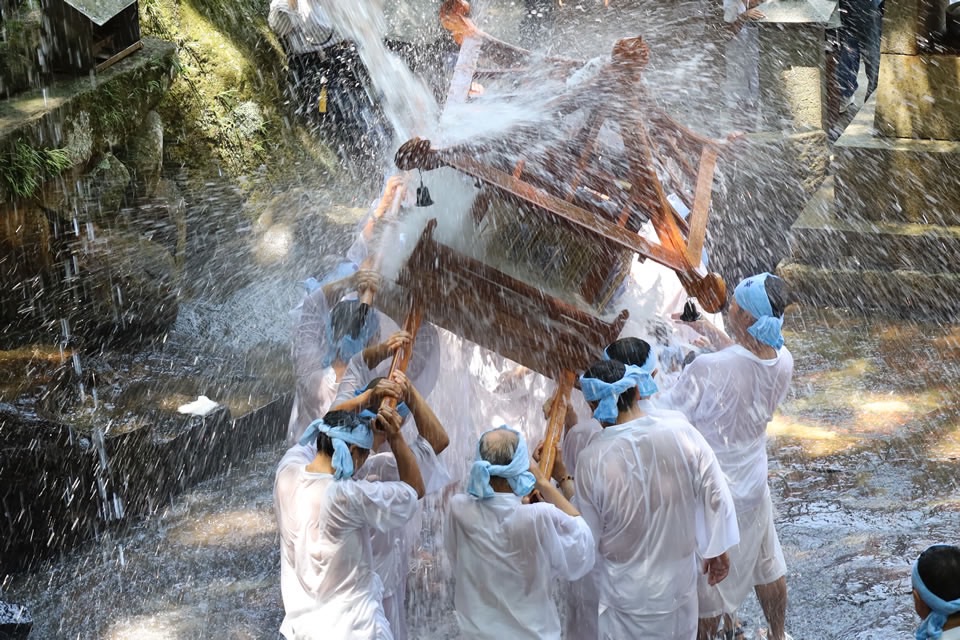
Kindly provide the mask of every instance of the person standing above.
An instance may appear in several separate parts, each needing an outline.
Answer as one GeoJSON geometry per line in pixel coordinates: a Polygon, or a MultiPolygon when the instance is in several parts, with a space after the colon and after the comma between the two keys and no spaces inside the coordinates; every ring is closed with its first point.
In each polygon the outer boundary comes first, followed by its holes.
{"type": "Polygon", "coordinates": [[[724,340],[726,349],[699,356],[685,368],[675,386],[655,400],[659,406],[681,411],[712,447],[728,480],[739,520],[740,543],[730,551],[731,569],[729,578],[717,586],[700,583],[700,610],[704,637],[710,637],[718,625],[721,614],[734,615],[751,589],[755,590],[768,623],[771,640],[785,640],[785,618],[787,602],[786,567],[773,519],[773,508],[767,481],[768,473],[766,429],[777,407],[785,399],[792,378],[793,359],[781,335],[786,296],[783,280],[766,272],[746,279],[737,285],[727,319],[735,344],[723,335],[714,336],[714,341],[724,340]]]}
{"type": "Polygon", "coordinates": [[[395,456],[400,482],[372,482],[352,479],[354,470],[364,464],[374,443],[374,432],[365,420],[350,412],[331,412],[310,424],[299,444],[289,449],[279,464],[275,480],[274,503],[281,543],[281,587],[285,616],[279,632],[289,640],[393,640],[382,605],[382,582],[373,569],[369,530],[387,531],[402,526],[415,515],[418,499],[424,495],[423,481],[414,456],[400,434],[401,418],[396,410],[384,406],[377,415],[376,426],[383,432],[395,456]]]}
{"type": "Polygon", "coordinates": [[[923,621],[915,635],[916,640],[960,640],[960,547],[947,545],[933,545],[920,554],[913,567],[912,578],[914,608],[923,621]]]}
{"type": "Polygon", "coordinates": [[[841,24],[838,35],[840,49],[836,70],[841,97],[840,112],[844,114],[854,101],[854,95],[858,87],[858,76],[862,59],[868,84],[864,100],[868,99],[878,86],[880,57],[883,4],[882,0],[840,0],[839,9],[841,24]]]}
{"type": "Polygon", "coordinates": [[[455,580],[455,610],[463,637],[473,640],[559,640],[561,636],[559,614],[551,596],[554,579],[576,580],[586,574],[594,564],[595,544],[591,531],[578,512],[529,457],[526,442],[519,432],[504,426],[486,432],[481,436],[467,486],[468,495],[460,494],[452,498],[444,532],[444,542],[455,580]],[[538,489],[543,502],[524,504],[521,499],[538,489]]]}
{"type": "Polygon", "coordinates": [[[582,391],[604,429],[579,456],[575,480],[576,501],[600,546],[596,573],[599,597],[599,636],[602,640],[647,639],[693,640],[697,632],[697,575],[704,570],[713,585],[724,579],[729,567],[726,551],[739,540],[733,502],[718,462],[703,437],[679,414],[647,415],[638,404],[639,398],[648,396],[656,389],[648,372],[609,359],[592,365],[580,378],[582,391]],[[707,559],[700,567],[697,556],[707,559]]]}

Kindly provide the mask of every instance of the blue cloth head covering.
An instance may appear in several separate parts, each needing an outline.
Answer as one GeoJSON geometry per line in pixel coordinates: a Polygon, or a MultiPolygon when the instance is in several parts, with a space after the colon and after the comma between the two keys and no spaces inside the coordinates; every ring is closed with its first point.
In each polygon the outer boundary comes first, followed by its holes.
{"type": "Polygon", "coordinates": [[[912,577],[912,584],[923,602],[931,609],[931,613],[923,621],[917,630],[915,636],[916,640],[940,640],[944,625],[950,616],[960,612],[960,599],[952,601],[944,601],[928,589],[919,575],[919,560],[913,564],[912,577]]]}
{"type": "MultiPolygon", "coordinates": [[[[580,375],[580,387],[583,392],[583,396],[586,401],[599,403],[593,413],[593,417],[600,421],[600,424],[615,424],[620,413],[617,409],[617,400],[624,391],[633,387],[639,388],[647,379],[653,384],[653,380],[649,374],[635,364],[628,364],[626,373],[616,382],[605,382],[597,378],[588,378],[580,375]]],[[[644,395],[642,388],[639,395],[644,395]]]]}
{"type": "Polygon", "coordinates": [[[332,323],[332,314],[328,316],[326,323],[326,334],[328,345],[328,352],[324,358],[323,367],[329,367],[338,358],[344,362],[348,362],[352,357],[361,352],[380,330],[379,314],[371,306],[367,311],[365,319],[358,336],[354,338],[348,331],[339,341],[335,341],[334,329],[332,323]]]}
{"type": "Polygon", "coordinates": [[[734,297],[738,305],[752,315],[756,322],[748,328],[748,333],[759,341],[776,349],[780,349],[785,342],[781,332],[784,318],[774,316],[772,307],[765,288],[765,281],[774,275],[765,272],[743,280],[735,288],[734,297]]]}
{"type": "Polygon", "coordinates": [[[529,471],[530,460],[525,439],[520,432],[503,425],[499,428],[485,431],[478,442],[476,458],[471,468],[467,488],[469,494],[481,499],[493,497],[495,493],[490,485],[490,476],[495,476],[505,478],[515,494],[522,497],[528,495],[534,488],[536,480],[533,474],[529,471]],[[485,435],[502,428],[517,434],[518,439],[517,446],[512,459],[508,465],[494,465],[480,457],[480,443],[485,435]]]}
{"type": "Polygon", "coordinates": [[[320,418],[310,423],[299,441],[299,445],[308,445],[315,441],[319,433],[324,433],[331,438],[334,449],[332,464],[335,471],[334,476],[336,480],[352,477],[354,472],[353,460],[348,445],[353,444],[368,450],[373,448],[374,436],[368,424],[364,422],[359,423],[351,430],[344,427],[332,427],[328,425],[320,418]]]}
{"type": "Polygon", "coordinates": [[[580,378],[582,392],[585,399],[589,402],[595,402],[599,403],[593,414],[596,419],[603,424],[615,424],[618,415],[617,402],[620,395],[632,387],[639,387],[641,396],[652,395],[644,393],[641,387],[646,380],[656,388],[649,373],[644,371],[636,365],[625,365],[626,369],[625,376],[615,383],[608,383],[599,379],[582,376],[580,378]]]}
{"type": "MultiPolygon", "coordinates": [[[[648,342],[649,349],[647,359],[639,368],[642,374],[637,385],[640,397],[650,397],[657,393],[658,387],[655,382],[652,375],[658,364],[658,360],[653,348],[648,342]]],[[[603,359],[608,360],[612,359],[608,352],[609,346],[603,350],[603,359]]]]}

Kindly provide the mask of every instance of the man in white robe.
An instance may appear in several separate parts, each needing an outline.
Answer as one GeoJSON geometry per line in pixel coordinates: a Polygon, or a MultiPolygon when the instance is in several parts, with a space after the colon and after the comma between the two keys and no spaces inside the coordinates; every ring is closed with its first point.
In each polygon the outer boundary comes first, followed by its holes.
{"type": "Polygon", "coordinates": [[[559,615],[551,595],[554,579],[575,580],[586,574],[594,564],[595,544],[589,528],[576,510],[530,458],[523,435],[505,426],[483,433],[467,487],[469,495],[459,494],[451,500],[444,533],[444,543],[455,577],[455,610],[463,637],[472,640],[559,640],[561,633],[559,615]],[[523,504],[521,500],[535,489],[539,490],[543,502],[523,504]]]}
{"type": "MultiPolygon", "coordinates": [[[[567,616],[565,620],[565,637],[569,640],[596,640],[599,634],[598,625],[599,597],[596,574],[599,567],[595,567],[593,571],[579,580],[572,582],[569,589],[567,616]]],[[[627,365],[636,365],[652,377],[657,373],[658,359],[651,345],[645,341],[634,337],[621,338],[607,346],[604,352],[605,358],[615,360],[627,365]]],[[[604,430],[592,415],[587,419],[580,420],[565,433],[562,445],[562,457],[569,474],[576,478],[576,458],[604,430]]],[[[639,407],[648,414],[657,414],[661,413],[647,398],[640,398],[639,407]]],[[[572,408],[568,405],[568,423],[571,419],[572,408]]]]}
{"type": "Polygon", "coordinates": [[[781,332],[784,308],[783,281],[769,274],[761,274],[745,280],[736,287],[727,322],[736,344],[721,334],[712,334],[714,342],[726,340],[723,350],[700,356],[685,368],[675,386],[655,400],[659,406],[680,410],[704,437],[714,451],[727,478],[736,507],[740,534],[740,543],[730,551],[731,569],[729,577],[719,585],[700,584],[700,610],[704,638],[714,633],[721,615],[733,616],[751,590],[755,590],[768,623],[771,640],[783,640],[789,637],[784,631],[787,600],[784,557],[774,525],[773,510],[768,484],[766,429],[776,409],[788,393],[793,371],[793,357],[784,345],[781,332]]]}
{"type": "Polygon", "coordinates": [[[387,327],[391,322],[385,315],[353,299],[340,300],[330,308],[331,302],[352,284],[358,289],[376,288],[379,284],[379,277],[375,272],[361,271],[350,277],[347,285],[332,283],[318,287],[305,298],[293,335],[293,350],[294,372],[297,380],[295,398],[288,426],[287,440],[289,445],[297,442],[312,421],[323,416],[335,401],[340,382],[352,358],[362,359],[372,367],[377,366],[411,339],[405,331],[392,332],[384,342],[378,342],[382,326],[387,327]]]}
{"type": "Polygon", "coordinates": [[[348,412],[332,412],[311,424],[298,445],[291,448],[281,460],[275,479],[274,499],[281,544],[281,589],[285,613],[280,633],[289,640],[393,640],[382,606],[382,582],[373,569],[370,529],[385,531],[402,526],[415,515],[418,499],[424,495],[423,482],[413,454],[400,433],[401,418],[395,409],[381,408],[376,421],[395,457],[400,481],[376,482],[352,479],[354,469],[362,466],[374,444],[374,433],[363,418],[348,412]]]}
{"type": "Polygon", "coordinates": [[[694,640],[697,632],[697,578],[704,571],[714,583],[723,579],[729,567],[725,551],[739,541],[733,502],[718,462],[703,437],[678,414],[648,415],[638,404],[639,398],[649,396],[655,388],[649,373],[636,366],[604,360],[590,367],[580,379],[584,397],[594,408],[594,414],[604,429],[577,458],[576,502],[598,541],[599,637],[604,640],[651,638],[694,640]],[[707,559],[701,566],[697,556],[707,559]]]}
{"type": "MultiPolygon", "coordinates": [[[[371,541],[374,568],[384,584],[383,606],[395,640],[407,640],[407,627],[405,601],[407,577],[410,571],[413,547],[421,532],[420,507],[415,515],[406,525],[383,531],[373,529],[371,541]]],[[[451,478],[439,456],[449,446],[449,436],[423,397],[403,372],[395,372],[391,378],[400,390],[402,403],[397,407],[406,425],[412,417],[416,430],[410,435],[405,427],[401,430],[412,451],[423,479],[426,495],[435,494],[451,483],[451,478]]],[[[397,463],[394,454],[388,450],[370,456],[357,473],[358,478],[370,480],[391,481],[399,480],[397,463]]],[[[374,415],[365,407],[361,415],[369,418],[374,415]]],[[[375,442],[375,451],[380,448],[375,442]]]]}

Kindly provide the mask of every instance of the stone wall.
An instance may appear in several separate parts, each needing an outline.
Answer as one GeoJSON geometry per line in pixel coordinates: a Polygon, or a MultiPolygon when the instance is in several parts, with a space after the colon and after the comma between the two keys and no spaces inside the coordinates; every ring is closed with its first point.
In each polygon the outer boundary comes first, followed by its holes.
{"type": "Polygon", "coordinates": [[[0,449],[0,504],[4,505],[0,520],[0,574],[18,571],[42,559],[80,543],[109,528],[127,525],[135,516],[154,512],[181,490],[218,473],[250,455],[260,445],[282,439],[293,399],[288,394],[234,419],[224,406],[205,417],[155,414],[142,427],[115,435],[87,432],[0,403],[0,431],[5,445],[0,449]]]}
{"type": "Polygon", "coordinates": [[[168,43],[147,40],[143,51],[102,72],[92,85],[87,78],[50,87],[46,100],[38,100],[35,91],[18,95],[0,106],[0,158],[5,169],[0,169],[0,247],[8,259],[0,261],[0,322],[5,328],[0,348],[32,341],[58,341],[79,333],[92,344],[148,340],[163,333],[176,317],[177,299],[176,245],[147,232],[166,216],[173,227],[178,225],[177,193],[171,195],[166,207],[143,212],[132,205],[145,198],[154,198],[160,189],[163,158],[163,124],[155,109],[167,92],[178,68],[174,46],[168,43]]]}

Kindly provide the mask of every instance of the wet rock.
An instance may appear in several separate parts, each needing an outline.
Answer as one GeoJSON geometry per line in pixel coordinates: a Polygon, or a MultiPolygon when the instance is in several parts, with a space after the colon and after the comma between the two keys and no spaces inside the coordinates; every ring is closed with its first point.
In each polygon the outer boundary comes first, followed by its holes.
{"type": "Polygon", "coordinates": [[[153,339],[163,334],[176,319],[178,304],[176,269],[172,255],[163,246],[126,232],[101,230],[93,237],[86,238],[72,247],[72,262],[76,267],[60,295],[60,310],[65,317],[69,318],[75,334],[93,341],[130,343],[153,339]]]}
{"type": "Polygon", "coordinates": [[[368,212],[364,207],[350,207],[332,203],[327,193],[317,189],[293,188],[277,195],[254,210],[260,212],[254,231],[257,236],[263,238],[262,242],[288,240],[292,245],[289,250],[304,264],[305,273],[318,273],[321,267],[318,261],[322,256],[333,253],[342,254],[352,241],[356,226],[368,212]]]}
{"type": "Polygon", "coordinates": [[[41,298],[45,289],[45,274],[53,262],[49,224],[45,213],[37,205],[21,201],[0,206],[0,321],[8,329],[2,333],[9,334],[10,329],[15,328],[20,320],[43,306],[41,298]]]}
{"type": "Polygon", "coordinates": [[[12,640],[26,639],[28,636],[32,627],[32,619],[28,611],[25,606],[0,601],[0,638],[12,640]]]}
{"type": "Polygon", "coordinates": [[[92,169],[75,181],[65,180],[55,185],[44,194],[44,205],[48,208],[57,211],[60,218],[70,224],[82,225],[92,221],[99,224],[112,223],[120,209],[131,181],[131,174],[125,165],[110,152],[104,154],[92,169]]]}
{"type": "Polygon", "coordinates": [[[163,147],[164,139],[163,122],[159,114],[155,111],[149,111],[146,116],[144,123],[129,141],[123,156],[137,184],[138,189],[143,195],[152,196],[160,183],[163,157],[163,147]]]}

